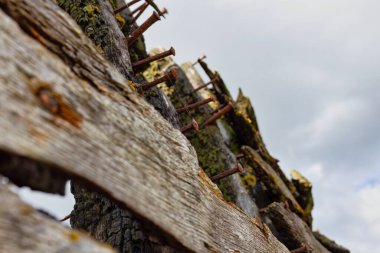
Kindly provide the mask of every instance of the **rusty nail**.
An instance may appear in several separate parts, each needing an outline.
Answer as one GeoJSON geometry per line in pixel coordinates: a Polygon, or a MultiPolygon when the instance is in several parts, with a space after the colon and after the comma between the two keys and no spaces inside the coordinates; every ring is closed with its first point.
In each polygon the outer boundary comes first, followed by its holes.
{"type": "Polygon", "coordinates": [[[166,51],[150,57],[145,58],[145,59],[135,62],[132,66],[134,69],[137,68],[142,65],[148,64],[152,62],[163,58],[171,55],[175,56],[175,50],[172,46],[170,49],[166,51]]]}
{"type": "Polygon", "coordinates": [[[133,19],[128,22],[129,24],[133,24],[136,23],[137,19],[143,14],[149,5],[147,4],[149,3],[145,3],[145,4],[140,7],[142,8],[140,8],[138,13],[133,19]]]}
{"type": "Polygon", "coordinates": [[[211,116],[212,115],[216,113],[222,109],[222,108],[226,106],[226,104],[221,104],[211,112],[211,116]]]}
{"type": "Polygon", "coordinates": [[[181,132],[184,133],[188,131],[193,129],[197,131],[199,130],[199,126],[195,119],[192,119],[191,123],[189,123],[189,124],[185,126],[180,129],[181,132]]]}
{"type": "Polygon", "coordinates": [[[244,158],[244,154],[237,154],[236,157],[236,159],[240,159],[244,158]]]}
{"type": "Polygon", "coordinates": [[[168,14],[168,10],[165,8],[160,9],[160,13],[159,11],[160,16],[164,17],[165,18],[164,14],[165,15],[168,14]]]}
{"type": "Polygon", "coordinates": [[[281,203],[283,207],[287,210],[290,210],[290,206],[288,201],[286,199],[285,201],[281,203]]]}
{"type": "Polygon", "coordinates": [[[135,43],[140,36],[151,26],[156,22],[160,20],[160,16],[156,13],[158,12],[153,12],[153,14],[142,24],[134,31],[132,33],[128,39],[127,39],[129,47],[130,46],[135,43]]]}
{"type": "Polygon", "coordinates": [[[210,178],[211,180],[211,181],[215,182],[226,177],[231,175],[237,173],[237,172],[242,173],[244,172],[244,169],[240,163],[238,163],[237,166],[228,170],[218,174],[210,178]]]}
{"type": "Polygon", "coordinates": [[[37,91],[37,96],[39,97],[40,101],[45,109],[49,111],[49,112],[53,114],[57,114],[59,110],[59,105],[52,92],[52,91],[46,88],[43,88],[37,91]]]}
{"type": "Polygon", "coordinates": [[[142,89],[145,90],[146,90],[154,86],[155,86],[160,83],[168,81],[172,81],[176,79],[177,77],[177,70],[175,69],[171,69],[167,74],[153,81],[152,82],[142,86],[142,89]]]}
{"type": "MultiPolygon", "coordinates": [[[[149,6],[147,5],[149,4],[145,3],[141,5],[134,10],[129,13],[130,16],[134,15],[135,13],[145,9],[149,6]]],[[[130,23],[132,23],[131,21],[130,23]]]]}
{"type": "Polygon", "coordinates": [[[64,219],[62,219],[58,221],[63,222],[69,219],[71,219],[71,214],[68,215],[63,218],[64,219]]]}
{"type": "Polygon", "coordinates": [[[306,245],[302,244],[303,245],[299,248],[294,250],[289,251],[292,253],[303,253],[307,251],[307,249],[306,245]]]}
{"type": "Polygon", "coordinates": [[[177,113],[181,113],[186,112],[199,108],[199,107],[209,103],[211,102],[215,102],[215,97],[211,97],[200,101],[186,106],[178,109],[177,110],[176,109],[177,113]]]}
{"type": "Polygon", "coordinates": [[[116,14],[122,11],[131,6],[140,1],[141,0],[134,0],[130,2],[124,5],[123,5],[120,7],[114,10],[114,14],[116,14]]]}
{"type": "Polygon", "coordinates": [[[201,61],[207,58],[207,56],[206,55],[202,55],[201,57],[197,59],[198,60],[191,65],[194,66],[200,62],[201,61]]]}
{"type": "Polygon", "coordinates": [[[227,113],[232,109],[233,109],[233,105],[230,101],[228,104],[221,109],[220,110],[220,111],[214,114],[202,124],[201,128],[205,127],[206,126],[211,124],[220,118],[227,113]]]}
{"type": "Polygon", "coordinates": [[[219,81],[219,77],[217,76],[205,84],[200,86],[193,91],[193,93],[194,93],[206,87],[210,84],[214,84],[214,83],[219,81]]]}

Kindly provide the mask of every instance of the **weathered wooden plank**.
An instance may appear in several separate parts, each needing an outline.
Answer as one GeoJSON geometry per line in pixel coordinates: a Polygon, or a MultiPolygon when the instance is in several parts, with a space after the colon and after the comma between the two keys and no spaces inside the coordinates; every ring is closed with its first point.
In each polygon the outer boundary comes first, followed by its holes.
{"type": "Polygon", "coordinates": [[[261,180],[270,188],[276,190],[276,195],[279,201],[288,201],[293,209],[301,214],[303,213],[303,210],[290,191],[280,177],[268,163],[262,159],[258,152],[247,146],[243,146],[242,150],[248,163],[253,167],[257,176],[259,180],[261,180]]]}
{"type": "MultiPolygon", "coordinates": [[[[106,36],[103,40],[113,40],[113,43],[107,49],[100,49],[94,46],[93,42],[85,35],[75,21],[68,16],[53,0],[40,0],[36,1],[22,0],[0,0],[0,7],[19,24],[24,31],[37,40],[52,52],[60,57],[71,69],[74,73],[85,80],[89,80],[92,85],[101,92],[106,93],[110,90],[115,90],[123,94],[132,92],[129,84],[114,77],[114,67],[108,64],[104,65],[105,58],[98,51],[106,50],[108,55],[119,55],[119,59],[112,58],[117,69],[126,76],[130,76],[132,70],[127,47],[120,42],[122,34],[116,34],[116,32],[104,32],[103,35],[106,36]]],[[[104,15],[110,16],[109,11],[105,11],[104,15]]],[[[93,26],[88,29],[95,29],[93,26]]],[[[106,5],[102,0],[102,5],[106,5]]],[[[111,27],[113,25],[107,24],[111,27]]]]}
{"type": "Polygon", "coordinates": [[[20,200],[15,193],[11,192],[6,185],[0,183],[0,199],[1,203],[0,208],[0,252],[33,253],[31,252],[46,253],[110,253],[115,252],[110,246],[98,243],[81,232],[72,230],[42,214],[20,200]]]}
{"type": "Polygon", "coordinates": [[[320,242],[316,240],[309,226],[303,221],[294,213],[289,210],[285,209],[280,203],[275,202],[268,206],[262,213],[264,216],[269,218],[278,234],[278,239],[284,243],[291,250],[299,248],[304,244],[307,248],[306,252],[313,253],[330,253],[320,242]]]}
{"type": "Polygon", "coordinates": [[[350,250],[349,250],[342,246],[337,244],[336,242],[330,239],[329,238],[318,231],[314,231],[313,234],[316,239],[327,249],[332,253],[350,253],[350,250]]]}
{"type": "MultiPolygon", "coordinates": [[[[162,234],[174,246],[184,252],[289,252],[267,229],[262,230],[246,215],[230,205],[216,195],[212,183],[199,170],[195,152],[184,136],[167,122],[149,105],[143,99],[132,93],[122,97],[111,91],[104,95],[98,92],[91,80],[84,80],[75,75],[62,60],[20,30],[17,24],[2,12],[0,12],[0,131],[0,149],[52,165],[55,170],[62,172],[75,178],[105,194],[136,215],[158,233],[162,234]]],[[[126,86],[127,82],[119,73],[105,62],[100,61],[98,68],[108,70],[108,76],[102,78],[112,83],[114,81],[126,86]]]]}

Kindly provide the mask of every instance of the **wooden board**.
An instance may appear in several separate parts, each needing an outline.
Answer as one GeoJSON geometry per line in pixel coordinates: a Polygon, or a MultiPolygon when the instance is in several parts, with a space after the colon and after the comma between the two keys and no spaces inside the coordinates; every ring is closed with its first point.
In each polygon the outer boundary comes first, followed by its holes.
{"type": "MultiPolygon", "coordinates": [[[[102,61],[85,66],[90,74],[93,68],[107,71],[98,71],[99,80],[95,77],[83,80],[61,59],[23,32],[16,23],[0,11],[0,135],[0,149],[12,153],[51,165],[51,169],[70,176],[108,196],[132,212],[157,232],[166,237],[171,244],[183,252],[289,252],[267,229],[262,231],[249,217],[217,196],[212,184],[199,170],[196,155],[186,138],[166,121],[149,105],[135,93],[126,93],[122,96],[110,90],[100,92],[95,83],[105,79],[111,86],[117,84],[127,88],[127,81],[113,68],[107,63],[102,61]]],[[[65,14],[56,9],[58,20],[71,19],[65,14]]],[[[82,36],[80,30],[76,29],[78,39],[82,36]]],[[[76,38],[68,30],[67,37],[76,38]]],[[[54,20],[54,12],[50,11],[49,16],[54,20]]],[[[77,54],[83,55],[79,48],[77,54]]],[[[92,45],[87,45],[93,51],[92,45]]]]}
{"type": "Polygon", "coordinates": [[[270,219],[273,225],[278,233],[278,237],[288,248],[293,250],[299,248],[303,245],[305,245],[307,249],[306,253],[329,253],[330,251],[323,247],[320,242],[316,240],[309,226],[303,221],[294,213],[289,210],[285,209],[282,204],[276,202],[273,203],[263,210],[262,214],[270,219]]]}
{"type": "Polygon", "coordinates": [[[31,252],[46,253],[116,253],[110,246],[98,243],[81,232],[75,231],[68,228],[56,221],[40,213],[20,200],[15,193],[11,192],[6,184],[0,183],[0,199],[1,203],[0,208],[0,252],[33,253],[31,252]]]}

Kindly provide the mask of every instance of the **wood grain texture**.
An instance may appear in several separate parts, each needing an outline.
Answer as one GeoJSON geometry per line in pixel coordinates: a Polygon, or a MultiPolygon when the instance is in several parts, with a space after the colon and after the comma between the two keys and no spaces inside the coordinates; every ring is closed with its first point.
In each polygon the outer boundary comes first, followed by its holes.
{"type": "Polygon", "coordinates": [[[306,245],[308,253],[329,253],[330,251],[323,247],[321,243],[314,238],[313,233],[308,225],[303,221],[294,213],[286,209],[279,203],[275,202],[268,206],[262,213],[266,217],[270,218],[273,224],[279,235],[278,239],[286,245],[289,249],[293,250],[299,248],[303,245],[306,245]]]}
{"type": "MultiPolygon", "coordinates": [[[[111,60],[115,61],[113,66],[108,64],[106,65],[102,64],[105,60],[93,43],[82,31],[75,21],[68,16],[53,0],[38,0],[34,1],[24,0],[0,0],[0,5],[2,9],[18,23],[23,30],[42,44],[52,52],[60,57],[70,68],[74,73],[83,79],[88,80],[97,89],[102,92],[110,90],[117,91],[123,95],[132,92],[130,86],[125,82],[120,79],[121,75],[117,76],[118,80],[113,76],[114,70],[114,66],[122,73],[126,76],[130,75],[131,67],[128,51],[125,44],[122,48],[121,38],[123,35],[119,29],[119,35],[114,32],[107,36],[108,41],[111,37],[114,42],[107,49],[107,55],[112,55],[111,60]],[[115,59],[115,53],[119,56],[120,60],[115,59]]],[[[102,6],[106,9],[104,6],[109,4],[102,2],[102,6]]],[[[104,15],[110,15],[108,10],[104,15]]]]}
{"type": "Polygon", "coordinates": [[[279,201],[288,201],[292,208],[296,211],[302,212],[302,209],[286,185],[272,167],[261,157],[259,153],[254,150],[250,147],[246,146],[242,146],[242,150],[248,163],[253,167],[257,176],[259,180],[261,180],[270,188],[275,190],[277,194],[275,194],[279,201]]]}
{"type": "Polygon", "coordinates": [[[40,213],[20,200],[16,194],[10,191],[8,186],[0,182],[0,199],[1,203],[0,208],[0,252],[33,253],[31,252],[46,253],[115,253],[110,246],[98,243],[84,234],[80,232],[69,229],[58,222],[40,213]]]}
{"type": "MultiPolygon", "coordinates": [[[[111,91],[101,94],[90,79],[83,80],[61,59],[23,32],[14,21],[1,11],[0,16],[0,127],[0,149],[52,165],[55,170],[73,177],[105,194],[136,215],[144,222],[162,234],[168,241],[182,252],[289,252],[267,229],[263,231],[246,215],[216,195],[212,183],[199,170],[195,152],[185,137],[160,116],[156,111],[141,98],[133,93],[128,93],[123,96],[111,91]]],[[[108,72],[99,71],[100,79],[105,80],[112,85],[117,83],[127,87],[127,82],[122,75],[104,61],[99,61],[96,66],[88,65],[108,72]]],[[[83,35],[79,30],[78,39],[83,35]]],[[[69,18],[62,15],[63,19],[69,18]]]]}

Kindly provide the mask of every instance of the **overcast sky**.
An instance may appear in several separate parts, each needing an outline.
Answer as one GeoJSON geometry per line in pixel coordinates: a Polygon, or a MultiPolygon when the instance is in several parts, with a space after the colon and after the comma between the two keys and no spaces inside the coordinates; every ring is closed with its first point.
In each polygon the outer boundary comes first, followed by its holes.
{"type": "MultiPolygon", "coordinates": [[[[380,1],[371,0],[199,0],[156,0],[157,5],[167,7],[170,15],[158,23],[145,34],[148,49],[158,45],[168,48],[173,45],[177,51],[176,62],[193,61],[203,53],[207,53],[209,66],[219,71],[235,97],[240,86],[251,99],[257,114],[261,132],[270,152],[279,159],[282,169],[289,175],[291,169],[296,168],[313,182],[313,192],[315,200],[314,217],[314,227],[350,249],[355,253],[380,253],[380,120],[379,116],[380,102],[380,14],[380,1]]],[[[56,214],[62,217],[69,212],[73,200],[65,200],[67,211],[63,208],[56,214]]],[[[29,198],[29,192],[22,190],[23,198],[29,198]]],[[[37,197],[46,204],[46,198],[37,197]]]]}

